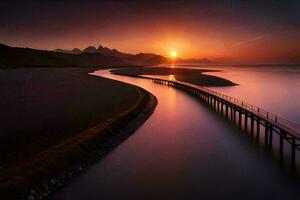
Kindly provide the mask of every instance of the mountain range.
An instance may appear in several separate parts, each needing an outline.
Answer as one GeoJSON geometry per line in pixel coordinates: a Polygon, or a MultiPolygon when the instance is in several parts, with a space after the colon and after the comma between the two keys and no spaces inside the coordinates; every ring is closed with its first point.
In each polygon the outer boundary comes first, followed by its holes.
{"type": "MultiPolygon", "coordinates": [[[[86,48],[82,50],[75,48],[71,50],[57,49],[53,51],[58,52],[71,54],[75,54],[92,53],[98,53],[105,56],[111,56],[128,59],[133,62],[138,62],[139,59],[146,61],[145,59],[146,57],[154,59],[155,56],[159,56],[160,55],[152,54],[144,54],[146,53],[134,54],[124,53],[119,51],[116,49],[111,49],[107,47],[103,47],[101,44],[97,49],[95,46],[89,46],[86,48]]],[[[208,64],[213,63],[213,62],[206,58],[198,59],[187,59],[177,58],[176,61],[178,63],[203,63],[208,64]]],[[[158,63],[161,64],[168,61],[168,59],[162,56],[160,56],[162,63],[158,63]]]]}
{"type": "Polygon", "coordinates": [[[161,64],[167,62],[167,59],[164,57],[159,55],[148,53],[142,53],[134,55],[130,54],[122,53],[116,50],[111,50],[107,48],[101,47],[97,49],[100,51],[95,51],[95,48],[89,47],[82,51],[76,48],[71,51],[63,50],[62,49],[53,51],[40,50],[28,48],[12,47],[2,44],[0,44],[0,67],[7,67],[30,66],[54,66],[58,67],[69,66],[77,67],[82,66],[82,67],[89,66],[135,66],[156,65],[161,64]]]}
{"type": "MultiPolygon", "coordinates": [[[[101,46],[101,45],[97,48],[93,46],[90,46],[82,50],[75,48],[71,50],[57,49],[53,51],[40,50],[29,48],[11,47],[0,43],[0,67],[7,67],[30,66],[54,66],[58,67],[69,66],[77,67],[82,66],[82,67],[89,66],[142,66],[157,65],[171,62],[169,60],[169,59],[163,56],[151,53],[144,53],[134,54],[124,53],[117,50],[101,46]]],[[[191,59],[187,60],[179,58],[175,62],[187,62],[191,63],[195,62],[208,63],[212,63],[207,59],[200,59],[202,60],[191,59]]]]}

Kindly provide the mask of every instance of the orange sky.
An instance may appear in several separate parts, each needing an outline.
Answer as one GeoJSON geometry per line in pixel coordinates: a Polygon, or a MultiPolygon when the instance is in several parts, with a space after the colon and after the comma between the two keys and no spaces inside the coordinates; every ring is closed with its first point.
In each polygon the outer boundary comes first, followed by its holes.
{"type": "Polygon", "coordinates": [[[290,57],[300,57],[300,42],[299,38],[300,32],[300,15],[297,9],[300,5],[294,1],[254,1],[249,2],[239,1],[196,1],[182,1],[178,0],[172,1],[127,1],[109,1],[105,2],[63,1],[58,2],[48,1],[30,3],[19,1],[9,1],[0,3],[2,10],[0,14],[0,42],[15,46],[23,46],[41,49],[47,49],[51,50],[56,48],[71,49],[75,47],[83,49],[90,45],[97,46],[101,45],[106,46],[130,53],[150,52],[168,56],[170,50],[176,50],[179,56],[185,58],[203,58],[229,60],[243,62],[274,62],[289,61],[290,57]]]}

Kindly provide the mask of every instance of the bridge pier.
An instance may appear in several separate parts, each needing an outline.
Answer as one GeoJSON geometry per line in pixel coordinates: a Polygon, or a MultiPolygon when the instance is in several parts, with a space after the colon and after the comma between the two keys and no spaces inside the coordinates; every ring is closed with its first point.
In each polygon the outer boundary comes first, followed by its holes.
{"type": "Polygon", "coordinates": [[[224,101],[220,100],[220,112],[222,116],[223,114],[223,102],[224,101]]]}
{"type": "Polygon", "coordinates": [[[240,108],[239,111],[239,119],[238,121],[240,128],[241,126],[242,114],[240,108]]]}
{"type": "Polygon", "coordinates": [[[216,111],[216,98],[214,96],[213,100],[214,98],[214,108],[216,111]]]}
{"type": "Polygon", "coordinates": [[[234,113],[234,121],[236,124],[236,110],[235,105],[233,109],[234,113]]]}
{"type": "Polygon", "coordinates": [[[254,128],[254,116],[255,115],[251,114],[251,133],[253,136],[254,128]]]}
{"type": "Polygon", "coordinates": [[[291,171],[294,172],[295,172],[296,155],[296,141],[294,137],[292,137],[291,150],[291,171]]]}
{"type": "Polygon", "coordinates": [[[280,129],[280,134],[279,145],[279,149],[280,161],[283,161],[283,156],[284,142],[285,133],[284,130],[280,129]]]}
{"type": "Polygon", "coordinates": [[[273,134],[273,125],[271,124],[269,124],[269,147],[272,148],[273,134]]]}
{"type": "Polygon", "coordinates": [[[260,131],[260,120],[258,116],[257,118],[257,130],[256,131],[257,139],[259,139],[260,131]]]}
{"type": "Polygon", "coordinates": [[[268,141],[269,129],[269,124],[266,120],[265,125],[265,147],[269,146],[268,145],[268,141]]]}
{"type": "Polygon", "coordinates": [[[245,130],[247,133],[248,123],[248,113],[245,109],[245,115],[244,113],[245,117],[245,130]]]}
{"type": "Polygon", "coordinates": [[[226,118],[228,118],[228,105],[229,104],[225,103],[225,107],[226,111],[225,110],[226,114],[226,118]]]}

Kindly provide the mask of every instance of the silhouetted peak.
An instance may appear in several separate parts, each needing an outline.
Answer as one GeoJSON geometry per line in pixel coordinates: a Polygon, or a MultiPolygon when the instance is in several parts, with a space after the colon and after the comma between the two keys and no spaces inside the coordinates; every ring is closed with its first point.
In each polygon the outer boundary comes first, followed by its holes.
{"type": "Polygon", "coordinates": [[[78,54],[83,52],[78,48],[74,48],[73,47],[72,52],[78,54]]]}
{"type": "Polygon", "coordinates": [[[98,50],[103,49],[103,46],[101,45],[99,45],[98,50]]]}
{"type": "Polygon", "coordinates": [[[121,53],[116,49],[112,49],[112,51],[116,53],[121,53]]]}
{"type": "Polygon", "coordinates": [[[85,53],[96,53],[97,51],[97,50],[94,46],[90,46],[83,50],[85,53]]]}

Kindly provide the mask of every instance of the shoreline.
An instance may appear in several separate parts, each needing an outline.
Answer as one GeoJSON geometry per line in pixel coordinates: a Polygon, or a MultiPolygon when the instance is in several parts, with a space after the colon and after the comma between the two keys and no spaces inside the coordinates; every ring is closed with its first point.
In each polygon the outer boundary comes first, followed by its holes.
{"type": "Polygon", "coordinates": [[[0,189],[2,197],[15,198],[48,198],[51,193],[68,184],[70,180],[111,151],[136,131],[151,115],[155,108],[157,101],[154,96],[143,89],[136,86],[132,86],[139,92],[139,97],[136,103],[128,109],[107,120],[104,121],[91,128],[69,138],[59,144],[49,148],[32,158],[29,158],[25,164],[21,166],[15,166],[10,169],[6,169],[1,181],[0,189]]]}
{"type": "Polygon", "coordinates": [[[115,69],[111,70],[111,73],[122,75],[127,75],[138,76],[142,75],[153,76],[168,76],[172,75],[174,79],[180,81],[197,85],[207,87],[227,87],[234,86],[238,85],[238,84],[231,81],[232,80],[225,79],[221,77],[216,77],[218,76],[203,74],[206,72],[217,72],[220,70],[208,69],[196,69],[180,68],[158,67],[142,67],[144,68],[139,68],[115,69]]]}

